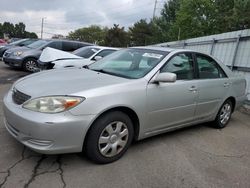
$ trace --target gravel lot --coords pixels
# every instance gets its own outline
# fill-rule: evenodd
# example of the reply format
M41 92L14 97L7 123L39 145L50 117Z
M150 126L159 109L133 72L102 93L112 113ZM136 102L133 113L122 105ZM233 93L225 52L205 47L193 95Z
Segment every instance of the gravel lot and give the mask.
M12 70L0 62L0 171L0 187L16 188L23 187L94 187L106 188L131 187L151 187L155 188L160 187L168 187L172 188L185 187L224 187L228 188L233 187L241 187L250 188L250 116L240 112L235 112L229 125L224 130L217 130L212 128L205 124L199 125L147 139L133 144L123 158L114 163L106 165L97 165L90 162L84 157L78 154L56 155L53 156L41 155L26 148L20 144L10 136L4 127L3 121L2 100L4 95L16 79L26 74L20 71Z

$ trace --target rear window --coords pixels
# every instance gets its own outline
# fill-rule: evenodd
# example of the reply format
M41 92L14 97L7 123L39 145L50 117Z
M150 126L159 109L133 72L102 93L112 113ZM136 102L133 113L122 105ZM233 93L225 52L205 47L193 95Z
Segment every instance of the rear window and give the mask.
M64 41L62 43L62 49L63 51L72 52L76 50L77 48L78 50L78 43L74 42L70 42Z
M93 47L85 47L81 48L77 50L74 51L73 54L84 58L89 58L100 50L99 48Z

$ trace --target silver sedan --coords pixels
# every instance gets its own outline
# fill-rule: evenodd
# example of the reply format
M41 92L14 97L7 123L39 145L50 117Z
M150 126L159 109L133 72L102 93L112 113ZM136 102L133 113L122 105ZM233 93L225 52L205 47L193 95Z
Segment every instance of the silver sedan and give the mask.
M137 140L192 125L211 121L213 126L217 128L223 128L227 125L234 110L242 104L246 97L246 82L244 78L235 76L226 66L208 55L192 51L153 47L138 47L120 50L87 67L79 69L72 69L45 71L25 77L17 81L4 98L5 125L10 134L26 146L38 152L46 154L53 154L75 152L85 152L90 159L98 163L108 163L119 159L126 151L133 140Z

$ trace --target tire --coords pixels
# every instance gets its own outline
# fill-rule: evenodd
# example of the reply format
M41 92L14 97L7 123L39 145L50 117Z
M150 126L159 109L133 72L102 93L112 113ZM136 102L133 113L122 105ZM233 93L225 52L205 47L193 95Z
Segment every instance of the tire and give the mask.
M220 129L224 128L229 122L230 121L233 110L233 105L231 101L232 100L226 100L221 107L218 113L214 122L214 127Z
M34 58L28 58L26 59L25 59L22 66L23 70L27 71L28 72L36 72L38 67L37 64L37 60Z
M104 164L113 162L121 158L127 150L133 139L134 133L133 125L131 119L125 113L117 111L113 111L115 112L110 112L103 115L94 122L89 131L86 138L85 146L84 151L89 159L94 162L100 164Z

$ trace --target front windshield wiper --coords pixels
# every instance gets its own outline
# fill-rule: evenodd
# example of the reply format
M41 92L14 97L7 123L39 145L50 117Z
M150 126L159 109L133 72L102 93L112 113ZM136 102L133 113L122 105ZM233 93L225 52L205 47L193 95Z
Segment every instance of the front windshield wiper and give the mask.
M102 73L111 75L119 77L127 78L132 79L130 77L116 73L107 71L108 70L100 69L89 69L97 72L101 72Z

